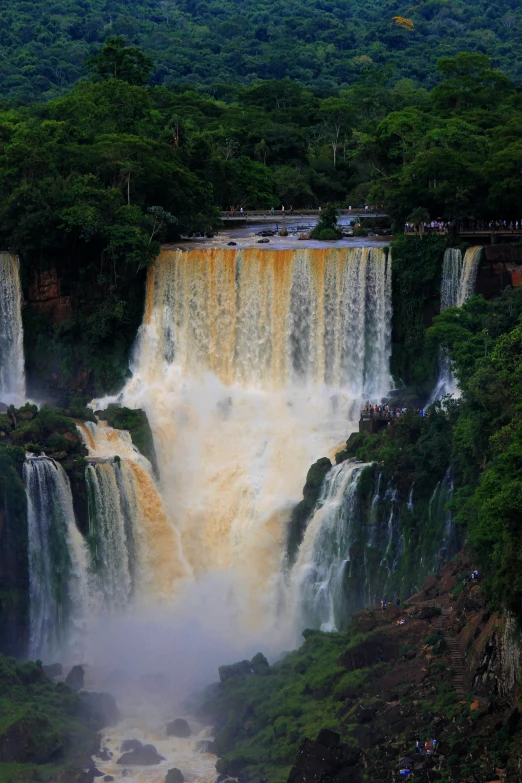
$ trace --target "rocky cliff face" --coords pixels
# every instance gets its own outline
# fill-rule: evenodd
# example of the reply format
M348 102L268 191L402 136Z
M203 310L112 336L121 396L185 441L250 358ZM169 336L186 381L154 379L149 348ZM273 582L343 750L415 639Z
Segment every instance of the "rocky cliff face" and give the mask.
M289 781L299 783L309 780L337 783L386 783L399 777L399 769L407 765L413 771L416 783L518 783L522 779L519 743L522 731L518 702L521 690L518 683L521 643L513 621L489 612L479 585L466 580L474 565L462 554L442 569L440 576L427 578L424 588L401 607L375 608L356 614L346 634L328 635L306 631L304 645L269 668L261 680L252 672L240 674L216 688L204 708L216 723L215 750L222 756L217 768L226 775L238 776L242 783L255 780L285 781L295 758ZM326 751L321 735L313 742L321 727L338 733L339 745ZM415 741L431 743L436 738L436 753L416 754ZM287 720L285 710L290 710L292 718Z
M53 324L58 325L72 317L71 297L62 295L60 279L55 265L44 269L35 266L31 268L31 272L27 287L27 295L26 304L41 313L45 313Z

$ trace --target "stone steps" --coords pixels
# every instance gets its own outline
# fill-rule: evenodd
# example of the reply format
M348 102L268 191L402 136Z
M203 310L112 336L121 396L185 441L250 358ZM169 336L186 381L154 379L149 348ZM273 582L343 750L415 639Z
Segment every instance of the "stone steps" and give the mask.
M448 647L451 657L451 668L453 671L453 686L456 692L460 696L464 696L466 692L465 688L466 670L458 641L453 637L450 636L444 627L444 618L450 616L451 612L448 608L443 607L441 611L441 615L433 619L432 625L436 630L440 632Z

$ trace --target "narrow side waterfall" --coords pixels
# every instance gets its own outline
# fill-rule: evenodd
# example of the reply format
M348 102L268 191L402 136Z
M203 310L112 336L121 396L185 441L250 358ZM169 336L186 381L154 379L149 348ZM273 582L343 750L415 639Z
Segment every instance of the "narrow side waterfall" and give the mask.
M25 386L22 319L21 314L21 291L18 258L10 253L0 252L0 401L9 404L19 404L25 399Z
M318 457L333 453L355 427L361 400L382 397L390 387L391 262L382 249L344 248L269 251L264 249L164 251L148 272L146 310L132 362L133 377L118 399L126 406L145 409L154 434L161 478L159 486L172 529L179 532L182 556L174 552L182 574L198 581L212 574L214 587L201 611L215 613L216 594L225 590L234 612L252 629L272 628L280 605L281 569L288 512L299 499L306 470Z
M479 245L467 249L463 259L461 251L455 248L446 249L444 256L441 289L441 298L440 309L441 313L450 307L460 307L474 292L479 264L483 248ZM439 362L439 374L435 388L430 399L430 404L446 395L459 393L451 368L451 362L446 351L441 351Z
M358 528L356 493L359 475L365 466L351 461L346 461L332 469L325 479L316 510L307 527L304 539L299 550L299 554L290 576L290 589L293 607L292 613L298 630L309 627L330 631L340 628L343 609L346 577L349 573L350 549L356 539Z
M441 287L441 291L440 312L444 312L447 308L459 305L460 286L463 267L463 259L461 251L456 248L447 248L444 254Z
M460 306L474 293L477 276L478 268L481 259L483 248L480 246L474 246L467 249L465 253L460 277L456 305Z
M460 544L451 513L446 509L454 488L450 470L436 485L432 493L416 499L415 486L410 486L404 496L379 473L375 466L348 461L332 468L325 478L316 508L309 521L297 560L288 577L292 613L297 633L306 627L328 630L341 629L355 612L369 605L377 606L383 598L393 601L399 594L403 599L419 590L426 576L434 573L442 563L458 551Z
M29 571L30 595L30 658L44 657L50 661L54 655L67 653L72 659L81 656L89 610L89 558L86 545L76 526L70 485L66 474L58 463L45 457L27 457L23 469L28 501Z
M97 576L99 592L103 595L105 605L110 612L124 609L130 601L132 586L130 565L133 561L134 545L134 533L128 513L128 500L124 487L117 477L120 472L114 462L92 463L86 468L86 477L88 489L89 525L88 541L91 551L94 572Z

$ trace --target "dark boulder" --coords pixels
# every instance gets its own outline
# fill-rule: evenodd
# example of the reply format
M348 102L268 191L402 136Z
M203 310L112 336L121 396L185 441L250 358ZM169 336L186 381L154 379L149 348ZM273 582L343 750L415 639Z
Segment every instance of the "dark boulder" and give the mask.
M53 678L60 676L63 672L63 666L59 663L52 664L43 666L43 670L48 677Z
M105 775L103 779L104 783L111 783L116 779L111 775Z
M123 765L150 766L158 764L165 759L160 755L158 754L156 749L153 745L147 744L123 754L117 762L119 764Z
M231 241L226 244L229 246L235 246L238 244L235 242Z
M268 661L264 655L259 652L252 658L250 662L252 670L254 674L266 673L269 669L269 665Z
M191 736L191 731L190 727L188 723L185 719L179 718L168 723L166 727L166 732L167 736L174 736L180 738L187 738Z
M181 771L177 768L173 768L168 770L167 775L165 779L165 783L184 783L184 777Z
M76 691L81 691L84 687L85 672L83 667L79 665L75 665L69 672L66 678L65 683L72 689Z
M344 775L346 768L356 766L361 755L360 750L350 748L340 742L339 734L323 728L319 734L316 741L305 739L300 745L288 779L288 783L317 783L328 780L355 780L352 771Z
M392 661L398 657L398 641L384 632L377 631L344 653L341 657L341 664L351 671L372 666L378 663Z
M98 755L101 760L104 761L108 761L112 758L113 754L106 748L104 748Z
M252 666L249 660L245 660L229 665L219 666L218 671L221 683L225 683L229 679L235 676L241 676L253 674Z
M79 695L82 703L82 714L87 720L91 720L98 724L100 728L116 725L120 719L120 715L114 698L111 694L105 693L97 693L86 691L81 691Z
M142 749L143 745L139 740L135 739L130 739L128 740L124 740L120 746L120 750L122 753L131 751L140 750Z

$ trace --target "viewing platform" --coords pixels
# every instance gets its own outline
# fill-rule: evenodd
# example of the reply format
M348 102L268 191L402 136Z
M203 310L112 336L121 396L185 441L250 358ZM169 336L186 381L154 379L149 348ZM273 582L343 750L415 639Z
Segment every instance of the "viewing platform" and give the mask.
M361 410L361 415L359 423L359 432L373 433L377 433L388 427L397 416L388 411L377 412L369 410Z

